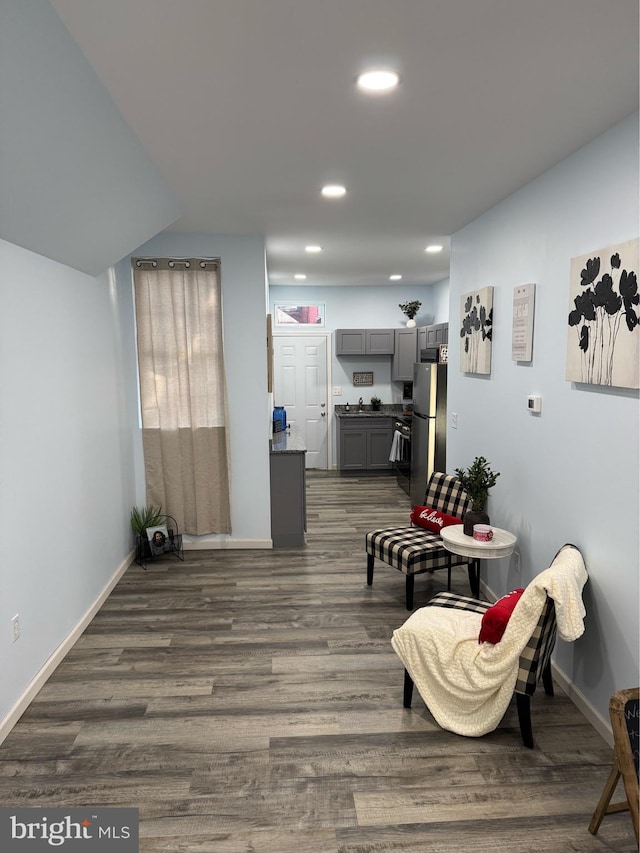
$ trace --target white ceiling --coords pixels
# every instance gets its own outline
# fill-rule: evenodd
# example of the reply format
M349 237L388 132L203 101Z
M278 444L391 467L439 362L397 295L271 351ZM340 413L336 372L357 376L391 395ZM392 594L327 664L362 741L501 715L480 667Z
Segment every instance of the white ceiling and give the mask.
M53 5L180 202L184 213L170 231L265 236L270 283L294 285L294 273L307 273L307 285L387 285L392 272L404 275L400 285L433 283L448 275L448 236L638 108L638 0L246 0L52 0ZM401 74L401 85L393 95L370 97L359 93L353 84L358 71L371 64L394 65ZM325 182L344 182L349 192L343 200L325 201L318 193ZM440 256L425 255L425 245L438 241L446 246ZM309 242L323 246L321 255L304 254Z

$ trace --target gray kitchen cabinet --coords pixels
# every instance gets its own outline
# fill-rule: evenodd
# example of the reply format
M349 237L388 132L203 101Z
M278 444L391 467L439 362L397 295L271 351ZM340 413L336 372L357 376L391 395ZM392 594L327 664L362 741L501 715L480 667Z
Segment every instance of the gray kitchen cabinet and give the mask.
M271 535L273 547L297 547L305 544L306 516L306 485L305 452L272 453L270 455L271 522Z
M341 472L356 471L364 472L369 471L386 471L391 470L391 463L389 459L393 435L393 418L383 416L374 418L339 418L338 423L338 452L339 468Z
M394 329L337 329L335 333L336 337L336 356L357 355L385 355L394 353Z
M441 323L417 328L418 336L418 352L429 347L435 347L448 342L448 323Z
M392 367L392 373L391 378L395 381L413 381L413 366L417 359L417 341L418 339L417 328L401 328L395 330L395 349Z
M270 460L271 533L273 547L297 547L305 544L306 516L306 446L302 436L294 425L287 430L273 434L271 441Z
M336 355L361 355L365 353L366 330L362 329L338 329L335 331Z
M368 470L382 471L391 469L390 454L394 431L393 428L393 419L388 419L387 424L378 424L367 429L367 464Z
M430 347L448 343L448 323L439 323L441 324L436 324L426 327L427 331L427 341L426 345Z
M361 426L351 425L347 427L340 423L339 435L338 437L339 467L340 471L364 471L367 467L367 430L365 426Z
M395 350L395 344L394 329L366 329L365 350L366 354L393 354Z

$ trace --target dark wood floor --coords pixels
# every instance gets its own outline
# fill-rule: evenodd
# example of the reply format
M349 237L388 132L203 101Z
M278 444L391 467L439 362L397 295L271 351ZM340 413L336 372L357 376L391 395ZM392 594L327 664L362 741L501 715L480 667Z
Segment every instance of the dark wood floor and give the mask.
M389 645L392 631L406 619L403 576L378 563L373 587L367 588L363 533L382 524L406 523L409 501L391 478L345 478L310 473L308 484L309 529L306 548L268 551L187 552L185 562L154 563L146 573L134 564L0 749L0 803L15 806L132 806L140 808L141 850L199 853L408 853L637 851L628 814L606 817L596 838L586 830L609 771L612 751L561 691L551 700L541 690L533 698L534 751L522 747L514 705L496 731L478 740L440 731L417 694L411 711L402 708L403 668ZM417 605L445 587L446 572L416 579ZM468 594L466 572L454 570L454 589Z

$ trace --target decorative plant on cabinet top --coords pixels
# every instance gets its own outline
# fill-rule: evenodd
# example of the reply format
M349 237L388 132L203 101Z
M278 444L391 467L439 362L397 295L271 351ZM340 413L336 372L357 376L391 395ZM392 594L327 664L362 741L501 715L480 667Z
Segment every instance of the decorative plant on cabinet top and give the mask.
M414 327L416 324L414 319L420 309L422 302L415 300L399 304L399 306L403 313L409 318L407 322L407 327Z

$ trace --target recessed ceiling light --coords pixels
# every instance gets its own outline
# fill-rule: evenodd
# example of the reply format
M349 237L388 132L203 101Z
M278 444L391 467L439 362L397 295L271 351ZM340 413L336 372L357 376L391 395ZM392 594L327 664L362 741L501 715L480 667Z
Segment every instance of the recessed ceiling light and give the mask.
M357 84L359 88L367 92L378 93L388 92L395 88L399 82L399 76L397 72L387 69L370 69L360 74L357 79Z
M394 281L396 280L400 280L402 279L402 275L398 274L393 274L391 275L390 276L390 280Z
M304 280L308 277L304 274L295 274L294 277L297 280Z
M426 247L425 252L434 254L437 253L441 252L443 250L443 246L438 244L434 244Z
M343 197L346 193L346 189L344 186L336 184L330 184L323 187L321 192L324 197L331 198L338 198Z
M322 247L318 245L307 245L304 250L308 253L319 253L322 251Z

